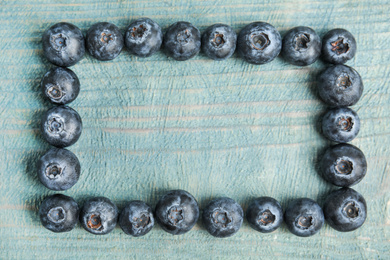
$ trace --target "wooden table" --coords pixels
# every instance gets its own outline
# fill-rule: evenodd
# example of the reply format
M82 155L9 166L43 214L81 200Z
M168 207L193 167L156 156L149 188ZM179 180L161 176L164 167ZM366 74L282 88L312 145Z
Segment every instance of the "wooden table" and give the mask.
M336 1L235 1L231 0L217 1L71 1L0 1L0 163L0 259L84 259L109 257L113 259L138 258L179 258L183 259L210 258L300 258L390 259L390 129L390 92L389 87L390 65L390 4L388 0ZM228 24L238 31L248 23L261 20L271 23L284 35L288 29L301 25L313 27L322 37L329 29L340 27L351 31L359 44L356 57L347 63L360 73L365 84L364 94L359 103L352 108L358 112L362 122L361 132L352 143L362 149L367 157L369 168L366 178L353 188L365 196L368 206L368 219L362 228L354 232L340 233L326 225L317 235L306 239L294 236L283 226L271 235L254 232L245 221L239 233L228 239L214 239L203 229L200 221L191 232L181 236L171 236L157 226L145 237L133 238L124 234L119 227L107 236L93 236L79 226L69 233L53 234L41 226L37 212L43 198L54 193L38 182L35 165L39 157L49 149L39 132L40 115L52 106L40 93L40 79L51 66L44 57L41 48L41 36L45 29L60 21L72 22L85 32L94 23L104 21L115 23L124 31L129 22L140 17L151 17L165 29L173 22L181 20L189 21L203 31L210 25L219 22ZM212 198L227 196L235 199L246 209L252 199L259 196L272 196L281 202L284 208L293 198L304 197L315 199L322 205L327 194L337 188L322 180L317 173L316 164L324 149L332 145L319 133L319 120L327 107L319 100L314 77L326 66L321 61L304 68L289 65L280 58L261 66L250 65L235 55L227 61L215 62L201 54L186 62L173 61L162 52L147 59L136 58L124 50L116 60L101 63L88 55L79 63L71 68L81 80L80 97L70 105L82 116L84 128L80 141L69 148L81 159L82 177L72 189L61 193L74 197L81 205L85 199L94 196L107 196L122 208L128 200L141 199L155 206L159 196L169 189L184 189L194 194L202 209Z

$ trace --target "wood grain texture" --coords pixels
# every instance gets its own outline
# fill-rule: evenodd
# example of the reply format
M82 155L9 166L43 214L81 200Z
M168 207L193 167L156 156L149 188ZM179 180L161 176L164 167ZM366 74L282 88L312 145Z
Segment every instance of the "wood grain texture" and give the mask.
M262 1L209 0L163 1L90 1L14 1L2 0L0 4L0 193L0 259L93 259L110 257L114 259L140 258L144 259L271 258L390 259L390 91L389 87L390 65L390 4L388 0L333 1L290 0ZM228 239L216 239L207 234L199 222L192 231L182 236L171 236L158 227L145 237L131 238L117 228L108 236L93 236L79 227L69 233L54 234L41 227L37 214L38 207L44 197L53 193L39 183L35 170L35 162L50 147L43 141L38 129L40 115L51 106L39 92L40 77L52 66L42 57L41 34L52 24L62 21L74 23L85 32L93 23L101 21L113 22L123 30L132 20L144 16L155 19L164 29L177 20L190 21L202 31L210 25L219 22L228 24L238 31L248 23L260 20L273 24L283 35L290 28L300 25L311 26L322 36L329 29L340 27L352 31L358 43L357 57L347 63L360 73L365 84L364 96L354 108L362 120L362 130L352 143L363 150L368 160L369 170L366 178L354 188L364 195L368 204L368 220L361 229L350 233L338 233L326 225L315 237L299 238L289 233L284 226L272 234L261 234L251 229L246 222L238 234ZM324 181L317 175L316 162L329 143L320 135L318 122L326 107L319 101L315 81L316 74L326 66L321 61L303 69L289 65L280 58L266 65L256 66L246 63L237 56L222 62L211 61L201 54L186 62L178 62L166 57L162 52L147 59L136 58L124 50L118 58L109 62L99 62L88 56L72 68L80 79L82 88L78 99L70 105L82 115L84 130L80 140L70 148L80 159L82 166L81 180L71 189L63 193L73 197L81 204L88 197L99 195L111 198L121 209L127 200L142 199L155 206L160 195L170 189L185 189L194 195L203 208L212 197L227 196L236 199L245 209L253 197L268 195L280 200L284 208L293 198L308 197L323 203L325 196L336 188Z

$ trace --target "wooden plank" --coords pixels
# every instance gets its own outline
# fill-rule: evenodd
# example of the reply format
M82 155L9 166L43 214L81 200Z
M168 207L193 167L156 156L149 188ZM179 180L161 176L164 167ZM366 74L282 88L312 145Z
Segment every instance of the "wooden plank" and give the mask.
M125 258L229 258L286 258L290 259L313 258L383 259L390 258L390 148L389 41L390 4L387 0L379 1L312 1L308 0L286 1L158 1L154 0L138 1L18 1L0 1L0 97L0 259L26 259ZM300 25L311 26L322 36L327 30L338 27L350 30L358 42L357 56L347 64L358 70L365 83L364 96L354 108L362 120L362 131L352 143L363 150L368 160L369 170L366 178L354 188L364 195L368 204L368 220L361 229L350 233L338 233L326 225L315 237L299 238L289 233L285 226L271 234L261 234L251 229L246 222L238 234L228 239L216 239L207 234L199 222L192 231L182 236L171 236L157 227L146 237L130 238L117 228L108 236L93 236L79 227L67 234L54 234L41 227L37 214L38 206L44 197L53 193L39 183L35 170L35 162L49 148L40 135L38 129L40 115L51 106L39 92L40 77L52 66L42 57L40 37L45 29L56 22L65 21L73 23L85 32L94 22L105 21L116 23L123 31L132 20L144 16L155 19L164 29L177 20L190 21L202 31L208 26L218 22L227 23L238 31L247 23L260 20L271 23L283 34L290 28ZM326 66L321 61L303 69L289 65L280 58L266 65L256 66L246 63L236 55L224 62L213 62L201 54L187 62L178 62L166 57L162 52L147 59L136 58L125 51L112 62L99 62L88 56L72 68L79 77L82 85L79 98L70 105L79 112L83 120L84 130L81 139L70 148L82 162L82 174L79 182L71 189L62 193L73 197L82 204L85 198L98 195L110 198L121 208L129 200L141 198L154 206L165 190L180 188L192 192L203 208L212 197L227 196L236 199L245 209L254 197L266 195L278 199L284 207L295 197L308 197L323 203L325 196L336 188L323 181L316 172L316 162L324 149L331 144L320 135L318 123L326 108L319 100L315 82L315 75Z

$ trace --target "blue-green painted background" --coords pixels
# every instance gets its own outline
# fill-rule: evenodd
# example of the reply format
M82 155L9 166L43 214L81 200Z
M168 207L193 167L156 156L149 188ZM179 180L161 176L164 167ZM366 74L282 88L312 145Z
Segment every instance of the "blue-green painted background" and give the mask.
M0 6L0 259L85 259L108 258L119 259L136 258L155 259L159 258L204 259L277 258L390 259L390 129L389 51L390 33L390 4L388 0L336 1L232 1L159 1L155 0L137 1L14 1L2 0ZM326 225L315 237L299 238L289 233L284 225L272 234L261 234L251 229L246 222L238 234L228 239L214 239L203 229L200 221L191 232L181 236L171 236L158 227L145 237L133 238L124 234L119 227L107 236L93 236L79 227L66 234L54 234L41 227L36 211L45 195L54 194L39 183L35 170L35 162L49 147L42 138L38 129L41 114L51 106L39 92L40 79L51 66L42 55L41 38L43 31L53 24L62 21L74 23L84 32L95 22L107 21L117 24L123 31L132 20L144 16L152 18L165 29L172 23L181 20L189 21L202 30L217 22L229 24L237 31L250 22L265 21L274 25L283 35L290 28L301 25L313 27L322 37L329 29L340 27L353 32L358 44L357 56L347 63L360 73L365 84L364 96L354 108L361 118L362 128L359 135L352 143L362 149L368 160L369 171L365 179L354 188L365 196L368 206L368 220L361 229L350 233L338 233ZM203 208L211 198L226 196L236 199L245 209L253 197L268 195L276 198L285 207L293 198L310 197L322 204L327 194L336 188L322 180L317 174L316 161L330 144L319 133L319 119L327 109L318 98L315 77L326 65L320 62L304 68L289 65L279 58L263 66L250 65L235 55L227 61L215 62L201 54L186 62L176 62L162 53L143 59L130 55L125 49L118 58L109 62L99 62L88 55L79 63L71 68L81 80L81 94L71 105L83 118L84 130L79 142L69 148L80 158L83 172L78 183L64 194L74 197L81 204L88 197L100 195L111 198L121 209L128 200L142 199L154 206L161 194L170 189L185 189L194 195Z

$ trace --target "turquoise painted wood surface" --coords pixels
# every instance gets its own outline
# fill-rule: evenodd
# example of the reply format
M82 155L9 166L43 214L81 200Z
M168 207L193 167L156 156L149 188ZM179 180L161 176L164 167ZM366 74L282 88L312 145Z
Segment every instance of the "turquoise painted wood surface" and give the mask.
M201 259L210 258L273 258L390 259L390 148L390 99L389 80L390 4L388 0L336 1L289 0L263 1L194 1L112 1L4 1L0 2L0 170L0 259L11 259L144 258L148 259L165 258ZM357 57L347 63L360 73L365 83L364 96L354 108L359 114L363 126L359 135L352 143L363 150L368 160L369 170L365 179L354 188L364 195L368 204L368 220L361 229L350 233L339 233L325 225L318 235L310 238L298 238L289 233L284 226L273 234L261 234L252 230L245 221L239 234L227 239L216 239L207 234L199 222L192 231L182 236L171 236L158 227L145 237L132 239L117 228L108 236L93 236L79 227L70 233L54 234L41 227L37 214L38 207L44 197L53 193L39 183L35 170L35 162L50 147L43 141L38 129L40 115L51 106L39 92L40 77L52 66L42 57L41 34L52 24L62 21L74 23L85 32L93 23L101 21L113 22L123 30L132 20L144 16L155 19L164 29L177 20L190 21L202 31L211 24L221 22L233 26L237 31L250 22L261 20L272 24L283 34L290 28L300 25L312 26L322 37L330 28L341 27L350 30L358 41ZM82 164L82 175L76 186L62 193L73 197L81 204L86 198L99 195L111 198L121 209L128 200L143 199L154 206L161 194L170 189L186 189L195 196L203 208L212 197L227 196L234 198L245 208L254 197L267 195L277 198L284 207L294 198L309 197L322 203L327 194L336 188L320 179L316 170L316 162L329 143L319 133L319 118L327 108L319 101L314 76L326 66L322 62L303 68L288 65L280 58L266 65L256 66L246 63L237 56L223 62L213 62L201 54L187 62L177 62L160 53L146 59L137 58L124 51L112 62L99 62L88 56L71 69L79 76L82 86L79 98L70 105L79 112L84 122L84 131L78 143L69 148L78 156Z

